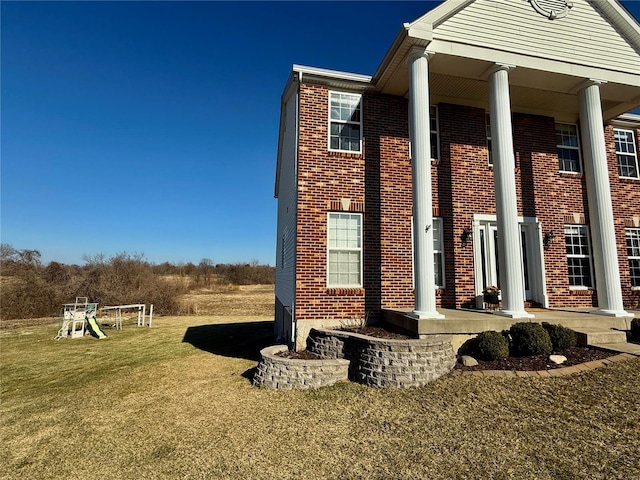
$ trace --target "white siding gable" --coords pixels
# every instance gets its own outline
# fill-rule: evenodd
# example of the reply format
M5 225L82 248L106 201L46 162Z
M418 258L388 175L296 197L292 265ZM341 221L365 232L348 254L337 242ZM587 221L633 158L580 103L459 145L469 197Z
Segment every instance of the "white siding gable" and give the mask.
M590 66L640 75L640 54L616 29L605 17L586 0L572 0L573 6L566 17L553 20L547 18L535 11L529 0L476 0L441 23L433 25L433 40L467 45L590 67ZM428 21L425 17L415 22Z

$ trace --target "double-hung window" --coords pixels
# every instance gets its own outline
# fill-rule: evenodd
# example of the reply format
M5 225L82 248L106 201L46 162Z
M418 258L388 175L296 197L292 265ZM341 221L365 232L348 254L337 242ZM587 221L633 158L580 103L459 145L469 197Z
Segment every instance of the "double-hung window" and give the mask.
M361 153L361 147L362 130L361 117L361 95L341 92L329 92L329 100L330 104L329 113L329 149L335 151L341 151L355 153Z
M433 241L434 263L434 282L436 290L445 288L444 256L443 225L441 217L433 217L433 222L432 226L433 230ZM412 235L411 242L413 249L414 241L413 217L411 220ZM414 267L412 281L415 288L415 269ZM415 260L415 253L412 249L412 253Z
M581 173L580 158L580 150L579 139L576 124L555 123L555 132L558 158L559 162L559 169L561 172L576 173Z
M640 228L629 228L625 230L627 251L629 266L631 283L632 287L640 288Z
M431 159L435 160L439 160L439 135L438 114L437 107L431 105L430 110L430 139Z
M328 268L327 281L329 287L362 287L362 213L336 213L330 212L328 218Z
M634 178L639 178L638 161L638 157L635 140L634 132L632 130L616 129L614 131L615 147L619 173L619 177Z
M492 143L491 122L489 113L485 113L485 118L486 140L488 155L488 165L493 167L492 148Z
M591 258L588 231L587 227L583 225L565 225L564 229L565 233L566 249L568 268L569 286L576 288L593 288Z
M435 284L436 288L444 288L444 268L442 228L442 218L433 218L433 240Z

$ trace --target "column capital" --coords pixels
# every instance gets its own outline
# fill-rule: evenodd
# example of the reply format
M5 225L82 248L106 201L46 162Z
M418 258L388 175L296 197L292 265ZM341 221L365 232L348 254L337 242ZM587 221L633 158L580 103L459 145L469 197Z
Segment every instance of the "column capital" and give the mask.
M571 93L576 94L580 91L592 86L600 86L608 83L607 81L598 79L589 78L582 81L577 85L571 89Z
M428 51L425 47L413 46L406 56L406 63L409 64L413 61L419 58L425 57L429 61L435 54L435 52Z
M492 65L486 70L485 70L481 76L484 80L488 80L491 75L499 71L504 71L509 72L515 69L517 67L514 65L502 63L496 63Z

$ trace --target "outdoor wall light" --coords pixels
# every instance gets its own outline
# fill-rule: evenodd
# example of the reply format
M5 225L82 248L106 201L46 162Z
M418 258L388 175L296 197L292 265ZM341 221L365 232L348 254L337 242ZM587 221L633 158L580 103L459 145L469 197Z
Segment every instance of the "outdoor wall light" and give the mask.
M461 236L462 245L463 247L467 245L472 235L472 230L469 228L464 228L462 233Z
M543 243L545 250L551 244L555 242L556 234L552 232L546 232L543 239Z

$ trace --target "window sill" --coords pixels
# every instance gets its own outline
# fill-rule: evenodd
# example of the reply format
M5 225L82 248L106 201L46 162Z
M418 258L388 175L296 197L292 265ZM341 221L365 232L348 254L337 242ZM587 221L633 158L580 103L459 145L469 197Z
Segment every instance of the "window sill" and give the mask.
M560 177L582 179L585 175L581 172L580 172L558 171Z
M362 151L358 152L350 151L328 150L329 157L330 156L334 157L355 158L359 158L363 156L363 155Z
M640 178L638 177L626 177L618 176L619 180L622 181L631 183L640 181Z
M594 289L589 287L570 287L570 293L571 295L580 296L584 296L591 295L594 291Z
M364 295L365 291L363 287L327 287L326 293L329 295L333 295L352 296Z

